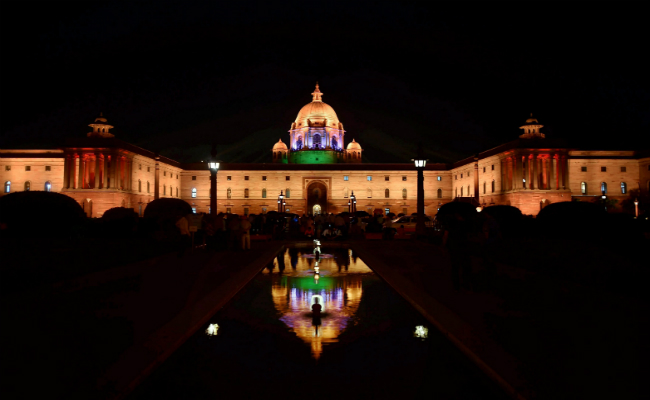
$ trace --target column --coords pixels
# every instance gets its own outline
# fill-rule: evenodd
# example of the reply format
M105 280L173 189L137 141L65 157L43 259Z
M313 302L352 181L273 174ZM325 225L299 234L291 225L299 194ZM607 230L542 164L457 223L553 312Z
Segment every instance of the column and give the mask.
M109 186L107 185L108 177L108 159L107 155L103 154L102 157L102 165L103 163L102 170L102 188L105 189Z
M514 157L509 157L508 159L507 166L508 164L507 173L508 173L507 178L508 186L508 190L513 190L513 185L514 165Z
M70 155L66 155L64 163L64 177L63 188L65 189L69 188L70 177L69 173L70 165Z
M562 156L564 157L561 157L561 167L562 171L561 178L562 176L561 184L561 188L563 189L567 189L568 185L569 174L568 173L568 160L566 156Z
M102 180L101 173L101 158L99 153L95 153L95 168L94 179L94 183L93 187L98 190L101 186L101 178Z
M78 179L77 188L79 189L83 189L84 187L84 157L83 153L79 155L78 160Z
M119 179L119 156L114 154L112 163L113 165L112 169L114 179L113 180L113 188L117 190L119 190L120 186Z
M538 164L537 155L533 153L531 160L532 166L531 173L532 171L530 184L531 186L531 190L537 189L538 187L537 182L538 168Z
M72 182L72 188L76 190L79 186L79 155L75 154L73 157L73 167L71 172Z
M154 187L154 199L159 199L160 190L160 183L159 179L160 173L159 175L160 170L159 161L160 157L156 155L155 160L155 166Z
M515 185L515 189L520 190L518 189L523 189L523 158L521 155L517 155L516 158L517 162L516 164Z

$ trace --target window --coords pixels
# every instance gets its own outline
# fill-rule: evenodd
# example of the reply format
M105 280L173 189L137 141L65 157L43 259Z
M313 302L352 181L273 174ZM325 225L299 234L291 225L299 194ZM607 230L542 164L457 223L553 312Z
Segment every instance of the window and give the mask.
M286 208L285 211L286 212L290 212L290 208Z
M369 187L369 189L367 189L367 198L372 198L372 191Z
M24 185L24 191L30 191L31 189L31 183L30 181L26 181Z
M141 180L138 180L138 192L142 192L142 184Z
M585 182L581 182L581 194L586 195L587 193L587 183Z
M166 185L163 185L163 195L166 195Z
M163 174L166 178L166 171L163 171Z
M492 180L491 185L491 192L494 193L495 191L495 180Z
M626 166L621 166L620 169L621 172L626 172Z
M487 187L485 180L483 183L483 193L486 194L486 185Z
M150 193L150 182L147 182L147 193Z
M468 171L467 176L470 177L470 172L472 171Z
M402 181L407 181L407 176L402 176Z
M51 186L52 188L51 182L47 181L44 186L44 190L47 192L50 192L51 190Z
M385 176L385 181L389 181L389 176Z
M606 172L607 168L606 170L606 166L601 166L601 172Z
M290 180L290 176L286 176L286 181L289 181Z
M150 172L150 167L148 165L147 169L147 172Z
M191 179L192 180L196 180L196 176L192 176Z
M227 199L231 199L232 197L232 192L231 188L228 188L227 191Z
M494 170L495 169L493 164L492 166L491 164L491 170Z
M587 167L585 166L581 166L581 172L587 172Z
M402 197L403 199L407 199L407 190L405 187L402 191Z
M470 186L468 185L467 195L470 196Z
M437 181L441 181L441 176L437 176Z
M249 208L244 208L244 215L248 216L249 214Z
M9 171L11 170L11 166L10 165L6 165L5 167L5 171Z
M442 198L442 189L438 188L440 189L437 189L437 198Z
M179 179L178 174L176 174L176 179Z
M142 166L140 163L138 166L139 171L140 170L142 170Z
M461 187L460 196L463 197L464 193L464 187Z
M226 211L227 214L231 214L232 213L231 208L227 208Z
M456 176L455 174L455 180L459 179L458 178L457 174Z
M25 166L25 171L31 171L31 166Z
M196 213L196 207L192 207L192 211L195 215Z
M372 176L367 176L367 181L372 181Z
M8 181L6 182L5 183L4 188L4 192L6 193L10 193L11 189L11 183L12 182Z
M627 192L627 186L625 182L621 182L621 192L622 194L626 194Z
M262 213L265 214L267 213L267 208L266 207L262 207Z
M227 181L231 181L232 180L232 176L227 176Z
M607 193L607 186L606 182L601 182L601 191L602 195L606 195Z
M346 186L343 191L344 198L348 198L348 189Z
M244 178L247 182L249 180L249 176L244 176Z
M291 189L287 188L285 194L285 196L287 199L290 198L290 190Z
M45 166L45 171L51 171L51 166ZM622 172L624 172L623 170Z
M191 196L192 198L196 198L197 196L197 190L196 188L192 188L191 191Z
M463 178L463 174L461 172L460 178L462 179Z
M266 198L267 196L267 192L265 188L263 189L262 190L262 198Z
M483 173L487 172L486 171L486 167L483 167Z
M249 198L249 190L250 189L246 188L244 190L244 198Z
M179 189L177 186L176 191L176 196L178 199L179 195Z
M388 215L390 212L390 208L385 208L385 215Z
M458 197L458 188L455 188L455 197Z
M390 192L388 188L386 189L385 190L385 198L389 198L390 196Z
M262 180L265 181L267 180L267 177L266 176L262 176Z
M344 181L349 181L349 176L344 176Z

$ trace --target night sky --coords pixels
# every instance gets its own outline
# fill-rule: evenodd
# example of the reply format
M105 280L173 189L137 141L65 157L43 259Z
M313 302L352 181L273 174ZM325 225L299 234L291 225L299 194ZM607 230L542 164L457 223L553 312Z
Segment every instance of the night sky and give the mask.
M589 2L492 4L311 2L160 2L2 2L1 93L2 97L1 148L41 148L64 145L66 137L82 137L91 129L86 126L103 110L117 137L180 161L200 161L208 156L211 143L217 143L222 161L245 162L270 161L271 147L280 138L288 142L288 130L301 107L310 101L315 82L319 81L324 101L333 107L346 128L346 144L354 138L362 144L366 162L409 162L420 140L432 161L451 162L517 138L520 126L532 111L544 126L547 137L567 140L567 145L587 149L647 149L650 124L650 87L648 83L648 29L642 3L595 3Z

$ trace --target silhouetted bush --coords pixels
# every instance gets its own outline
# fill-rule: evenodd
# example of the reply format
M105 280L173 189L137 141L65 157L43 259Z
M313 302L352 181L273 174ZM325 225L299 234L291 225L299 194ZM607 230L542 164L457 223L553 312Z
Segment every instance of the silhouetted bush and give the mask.
M59 193L40 191L28 191L26 192L16 192L0 197L0 224L7 235L16 236L43 236L72 234L83 226L85 218L83 210L75 200L68 196Z
M171 238L178 232L175 224L178 218L192 213L192 207L186 202L180 199L166 198L161 198L153 201L146 206L144 213L144 226L148 229L160 232L162 235L157 235L158 237Z
M537 216L537 220L542 234L551 239L556 238L561 239L565 238L590 240L593 239L604 239L606 235L607 221L607 214L602 205L600 204L588 202L562 202L549 205L541 210Z
M467 202L453 201L454 202L447 203L441 206L436 215L436 218L444 229L450 222L461 217L464 220L471 222L475 219L477 215L476 206L473 205Z
M517 207L505 205L495 205L483 209L482 214L487 215L495 219L499 227L502 237L513 237L516 235L520 228L523 216L521 212Z
M139 218L137 213L131 208L120 207L116 207L108 210L102 215L101 219L103 226L103 231L110 234L129 235L133 234L137 227Z

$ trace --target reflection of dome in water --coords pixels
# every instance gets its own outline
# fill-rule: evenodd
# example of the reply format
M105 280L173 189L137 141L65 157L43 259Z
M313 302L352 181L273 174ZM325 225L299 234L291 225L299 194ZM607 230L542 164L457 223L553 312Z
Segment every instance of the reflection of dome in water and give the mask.
M323 351L322 344L337 342L339 336L345 329L349 321L357 311L362 295L362 279L364 275L373 272L360 260L355 261L350 260L350 270L355 272L349 274L336 272L338 268L334 257L324 260L320 265L322 274L317 281L313 275L308 275L310 269L308 260L299 256L299 261L291 275L283 274L273 276L272 296L275 307L282 315L280 319L298 335L302 340L311 345L313 358L318 359ZM324 314L318 329L313 325L311 309L315 297L320 297L318 302L322 305ZM290 259L288 252L284 256L285 264L289 265Z

